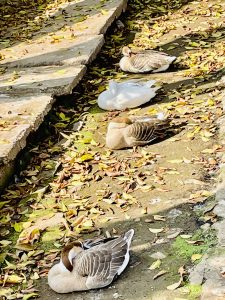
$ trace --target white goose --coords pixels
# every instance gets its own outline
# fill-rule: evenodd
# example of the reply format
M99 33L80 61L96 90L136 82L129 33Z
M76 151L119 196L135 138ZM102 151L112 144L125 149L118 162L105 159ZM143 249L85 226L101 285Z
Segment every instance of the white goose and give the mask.
M156 95L156 91L161 87L151 87L157 82L154 80L148 81L146 82L138 83L134 81L128 81L120 83L115 82L112 79L109 83L109 89L101 93L98 98L98 103L99 107L105 110L123 110L127 108L132 108L137 107L144 104L152 99Z
M123 71L134 73L143 73L150 72L154 73L158 72L162 72L168 69L170 65L171 64L176 60L176 56L171 56L163 52L156 51L152 50L145 50L137 52L132 51L129 47L125 46L122 50L122 54L124 55L120 61L119 63L120 67Z
M105 287L112 283L112 281L124 271L129 261L129 253L131 241L134 233L134 229L131 229L122 236L110 239L97 240L96 242L86 242L88 243L75 242L65 247L62 253L60 262L51 268L48 275L48 284L56 293L67 293L75 291L82 291Z

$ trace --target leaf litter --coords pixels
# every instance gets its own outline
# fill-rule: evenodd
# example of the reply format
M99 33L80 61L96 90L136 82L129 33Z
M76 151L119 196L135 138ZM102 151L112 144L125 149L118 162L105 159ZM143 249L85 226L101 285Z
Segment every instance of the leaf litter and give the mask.
M34 289L35 281L40 277L45 277L52 262L56 260L63 245L71 239L83 237L90 234L100 234L101 228L117 218L131 219L132 208L148 215L145 223L164 223L148 229L155 237L155 244L168 243L167 239L158 235L166 235L170 240L175 239L178 235L189 243L196 245L202 244L202 240L190 241L191 233L183 234L176 227L172 233L164 224L168 221L166 216L156 213L150 216L148 207L143 199L147 196L154 198L170 192L171 186L169 178L181 177L183 167L204 168L208 174L213 174L217 169L219 162L219 153L223 151L223 147L214 142L217 132L216 121L222 114L221 100L222 96L221 86L216 84L212 86L207 84L224 65L224 33L221 20L224 16L224 6L206 3L204 9L200 2L193 6L183 6L181 1L151 1L151 6L134 0L129 3L129 12L122 28L118 28L108 36L100 60L92 65L76 95L76 108L55 107L52 116L51 127L56 137L49 138L30 151L33 155L31 162L25 170L20 172L18 182L8 187L0 199L2 214L0 220L4 239L1 243L2 254L0 262L4 266L1 281L4 287L0 294L9 299L30 299L38 296L38 292ZM133 152L118 153L104 148L103 136L108 122L119 113L104 113L95 106L97 95L104 90L109 79L123 80L129 77L117 69L121 48L131 33L135 33L135 38L130 46L137 48L159 48L175 55L181 46L183 49L176 63L180 75L187 79L195 79L190 86L177 85L170 89L165 88L151 108L130 110L128 115L154 114L163 110L172 118L174 125L182 126L182 131L178 131L167 141L171 144L184 143L187 149L193 142L205 144L198 153L190 151L178 157L166 154L158 148L143 148ZM58 9L57 2L51 1L25 2L23 6L17 8L7 3L3 12L2 29L23 25L28 30L6 32L5 40L0 45L7 47L16 42L29 39L39 31L43 25L48 25L50 14ZM188 195L190 203L199 203L212 195L205 187L200 190L192 189ZM207 29L189 26L196 16L208 18ZM166 49L161 41L167 36L182 37L181 43L172 42ZM183 283L184 268L179 268L180 280L166 288L170 290L178 289ZM183 181L184 185L201 185L202 179L188 176ZM104 8L104 1L94 8L104 15L108 13ZM31 17L37 10L41 13L31 21L25 18L27 9ZM65 37L50 35L52 43L59 43ZM157 269L162 265L159 258L150 266L151 270ZM77 17L74 21L80 23L89 17L87 13ZM169 271L161 270L152 279L159 278ZM199 260L201 254L194 254L192 261ZM176 30L181 26L185 29L179 34ZM23 290L15 283L23 283ZM92 189L93 183L97 184L97 188ZM60 6L67 1L59 1ZM58 15L56 19L65 18ZM110 58L112 65L107 64ZM10 287L16 285L15 290Z

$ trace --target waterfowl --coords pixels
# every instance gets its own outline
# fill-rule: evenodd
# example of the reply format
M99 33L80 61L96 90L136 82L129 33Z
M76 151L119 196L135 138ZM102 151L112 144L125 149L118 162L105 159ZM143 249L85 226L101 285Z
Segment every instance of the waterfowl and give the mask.
M60 262L51 268L48 275L48 284L56 293L67 293L75 291L83 291L93 289L102 288L107 286L112 283L112 281L124 271L128 264L129 260L129 251L134 232L134 230L132 229L119 237L102 240L96 242L86 243L77 242L77 241L66 246L62 252Z
M156 91L161 87L152 87L157 82L154 80L143 82L127 81L120 83L115 82L112 79L109 83L109 89L101 93L98 98L98 103L99 107L105 110L123 110L127 108L132 108L137 107L151 100L156 94Z
M122 148L141 146L148 144L156 139L165 135L165 130L169 127L170 120L161 113L155 118L148 117L130 118L121 118L119 117L114 119L109 123L106 136L106 146L111 149L124 149Z
M167 70L171 64L175 61L176 57L175 56L171 56L163 52L156 51L152 50L145 50L137 52L132 51L129 47L125 46L122 50L123 57L121 59L119 63L121 69L126 72L136 73L140 73L153 72L151 73L161 72Z

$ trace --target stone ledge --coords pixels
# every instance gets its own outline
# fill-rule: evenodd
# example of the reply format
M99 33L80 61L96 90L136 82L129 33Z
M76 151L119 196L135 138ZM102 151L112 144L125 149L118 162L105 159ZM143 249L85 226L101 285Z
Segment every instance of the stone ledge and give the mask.
M21 43L10 48L10 51L7 49L2 50L1 52L5 59L0 62L0 67L15 68L33 67L44 66L60 66L64 65L73 66L78 66L90 63L94 59L104 43L104 39L103 35L85 36L81 36L77 38L72 38L72 39L65 35L65 37L60 41L56 43L52 44L51 39L41 38L30 44L26 43Z
M86 72L86 66L82 66L78 67L70 66L48 66L25 68L16 69L14 68L10 69L2 75L2 78L0 82L0 93L7 93L8 95L14 93L35 93L46 92L50 94L59 95L68 94L72 93L73 88L76 86ZM4 100L0 98L0 103Z
M54 98L49 94L33 94L21 95L11 95L4 94L0 99L0 120L1 124L0 131L0 142L1 146L0 159L0 164L7 164L14 159L19 152L21 150L25 147L26 143L26 139L31 131L37 130L39 126L42 122L45 116L51 108L54 101ZM3 97L7 97L9 102L5 103Z

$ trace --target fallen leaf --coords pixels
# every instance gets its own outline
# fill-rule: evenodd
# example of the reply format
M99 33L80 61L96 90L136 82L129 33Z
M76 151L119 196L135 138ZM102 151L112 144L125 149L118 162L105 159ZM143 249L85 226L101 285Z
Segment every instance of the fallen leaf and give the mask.
M177 164L179 164L183 162L183 159L175 159L173 160L166 160L170 163Z
M155 261L154 261L148 269L150 270L154 270L160 267L161 263L161 260L159 259Z
M27 294L23 296L22 300L27 300L32 298L36 298L38 295L38 293L29 293L31 294Z
M191 257L191 259L193 262L197 260L201 259L202 255L203 254L193 254Z
M180 280L177 282L171 285L167 286L167 289L172 291L173 290L174 290L181 286L181 285L183 281L183 280L181 277Z
M154 220L159 221L165 221L166 220L165 216L157 215L153 215Z
M156 229L158 228L149 228L150 232L154 233L155 234L159 233L164 231L164 227L160 228Z
M154 280L162 276L167 273L169 272L165 270L162 270L159 272L155 275L154 274L153 280Z

